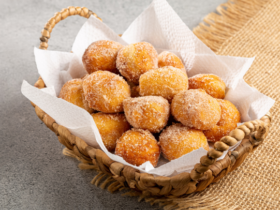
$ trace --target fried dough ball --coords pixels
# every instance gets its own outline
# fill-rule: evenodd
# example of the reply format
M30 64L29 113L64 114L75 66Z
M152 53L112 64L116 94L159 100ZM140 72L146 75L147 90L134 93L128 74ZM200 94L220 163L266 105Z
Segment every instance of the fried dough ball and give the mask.
M170 106L167 100L159 96L146 96L144 97L132 98L128 98L123 101L123 104L125 115L129 123L135 128L146 129L153 133L157 133L161 131L167 124L170 113Z
M124 114L118 113L113 114L109 114L98 112L100 113L97 113L91 114L100 133L103 142L108 151L112 152L115 150L116 144L117 139L119 139L123 133L130 129L130 126L125 117Z
M139 82L140 75L150 70L158 67L158 63L157 52L154 47L150 44L145 42L138 42L140 43L131 44L122 48L118 53L117 59L116 63L117 67L121 74L123 76L129 81L138 84Z
M186 71L184 66L181 60L178 56L173 53L166 51L164 51L158 55L158 67L160 68L166 66L171 66L180 69L185 73Z
M149 131L145 130L132 128L132 129L124 133L117 141L116 150L115 149L115 154L121 156L127 162L133 165L139 166L146 162L146 161L150 161L155 168L157 164L160 156L160 148L156 140L152 134Z
M207 137L208 141L214 142L219 141L222 137L226 136L233 130L237 127L237 123L241 123L241 118L240 114L238 110L230 101L219 99L217 99L217 100L221 107L221 118L219 122L212 129L204 131L205 136Z
M82 85L82 79L72 79L64 84L60 92L59 97L71 103L84 109L90 113L94 112L92 111L94 110L90 108L87 101L86 102L85 98Z
M175 96L172 101L171 107L171 111L176 120L180 122L184 125L193 128L201 130L208 130L214 127L221 118L221 108L219 104L216 99L207 94L204 90L200 89L194 89L192 90L182 91Z
M89 74L99 70L104 70L109 71L115 73L119 72L118 71L116 67L116 59L118 51L123 47L121 44L113 41L104 40L100 40L92 43L85 51L83 55L82 59L84 66L84 67Z
M180 69L169 66L167 67L166 67L155 69L145 73L145 74L141 75L139 82L140 94L142 96L146 96L150 95L157 96L161 96L165 98L170 102L176 94L180 92L188 89L188 79L187 74L181 71Z
M114 113L123 111L123 107L122 103L125 98L130 97L130 88L126 81L122 77L107 71L98 71L93 73L86 77L83 81L83 87L85 98L89 102L89 107L102 112L107 113Z
M203 89L210 95L215 98L222 99L225 97L226 86L223 80L219 77L215 75L211 74L199 74L189 78L189 89Z
M159 144L162 151L163 156L168 160L173 160L178 158L186 154L198 149L202 146L205 150L209 150L209 146L206 138L202 131L194 129L192 129L182 125L181 123L177 123L168 127L160 134L159 139Z

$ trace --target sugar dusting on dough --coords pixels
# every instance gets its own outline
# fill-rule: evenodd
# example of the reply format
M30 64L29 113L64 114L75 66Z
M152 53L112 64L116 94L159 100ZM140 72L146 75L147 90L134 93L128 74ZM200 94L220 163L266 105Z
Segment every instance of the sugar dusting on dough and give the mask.
M164 51L158 55L158 64L159 68L166 66L171 66L180 69L185 73L186 73L185 67L184 66L181 60L178 56L173 53L166 51Z
M106 148L111 152L115 150L116 144L117 139L121 137L122 134L126 131L130 129L130 126L125 117L124 114L120 113L108 114L100 112L98 113L91 114L99 131L103 142Z
M140 90L140 95L144 96L151 95L157 96L161 96L165 98L170 101L171 101L174 96L178 93L184 90L188 90L188 79L187 75L180 70L180 69L169 66L168 67L164 67L148 71L140 77L140 82L139 86Z
M150 44L146 42L138 42L140 43L131 44L127 46L122 48L118 53L116 64L117 67L121 74L128 80L138 85L138 81L141 75L142 74L150 70L158 67L158 62L157 53L154 47Z
M161 134L159 138L159 143L164 157L169 160L177 159L183 155L188 153L201 147L208 149L208 147L207 140L202 131L194 129L189 128L179 123L170 126L165 129Z
M236 124L240 122L241 118L240 114L238 110L230 101L226 100L217 99L218 102L221 107L221 118L217 125L224 125L230 123L236 123Z
M60 92L59 98L61 98L69 102L82 108L86 110L90 113L94 111L90 108L89 109L88 103L85 99L82 84L82 79L72 79L64 84Z
M221 108L219 104L216 99L207 94L204 90L200 89L195 89L191 90L183 91L176 95L173 100L171 106L172 115L179 121L186 126L195 128L197 129L206 130L210 129L215 126L221 117Z
M221 118L217 124L212 129L204 131L204 132L206 136L209 141L218 141L223 137L227 135L233 130L237 127L237 123L239 123L241 119L240 114L238 110L230 101L220 99L216 99L221 107Z
M123 101L124 111L127 119L132 126L136 128L148 129L150 131L154 133L160 132L167 124L170 113L170 106L167 100L162 97L158 96L147 96L143 97L133 98L128 98Z
M207 93L213 97L218 98L224 98L225 96L226 85L225 84L223 80L219 77L213 74L198 74L190 78L189 79L189 88L192 89L200 89L198 88L204 89Z
M93 73L86 77L83 81L83 87L85 98L89 103L90 107L99 111L112 113L113 112L119 112L123 111L122 103L125 98L130 97L130 88L126 81L122 77L107 71L98 71Z
M86 70L90 73L100 70L106 70L114 72L116 72L116 59L118 51L122 48L122 44L113 41L103 40L98 40L100 41L93 42L86 50L83 56L83 63Z
M71 99L71 94L69 93L76 93L80 91L81 89L82 91L82 80L80 79L73 79L69 81L64 84L60 92L59 97L60 98L65 99L63 100L70 101ZM82 96L81 96L77 99L80 100L82 99Z
M124 158L127 162L138 166L146 162L146 161L150 161L153 166L156 167L158 161L160 156L160 148L156 140L152 134L149 131L145 130L132 128L132 129L126 132L117 140L117 144L115 154L120 156Z

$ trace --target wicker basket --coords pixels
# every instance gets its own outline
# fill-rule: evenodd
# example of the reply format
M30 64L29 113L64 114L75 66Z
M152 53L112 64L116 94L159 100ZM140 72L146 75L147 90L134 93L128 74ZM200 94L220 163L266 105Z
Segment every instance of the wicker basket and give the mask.
M210 184L218 181L230 172L236 169L245 159L249 153L253 151L262 143L268 132L271 120L271 116L267 114L260 119L245 123L234 130L230 134L214 144L214 148L209 150L207 154L200 159L200 163L197 163L190 173L184 172L174 176L170 177L159 176L155 177L147 173L141 173L137 170L131 167L112 160L102 151L87 145L82 139L71 134L68 129L58 124L47 114L34 104L32 103L38 116L46 125L50 129L58 136L58 141L70 150L84 162L92 164L102 172L108 175L118 182L121 185L142 192L143 196L148 196L152 195L159 196L173 196L177 197L183 195L204 190ZM71 15L79 15L88 18L93 15L101 20L96 14L86 8L74 7L69 7L57 13L47 23L42 32L40 48L46 50L48 46L48 41L51 32L55 25L60 21ZM228 152L224 159L216 161L229 147L234 145L241 140L241 143L234 151ZM44 81L40 78L35 84L36 88L45 88Z

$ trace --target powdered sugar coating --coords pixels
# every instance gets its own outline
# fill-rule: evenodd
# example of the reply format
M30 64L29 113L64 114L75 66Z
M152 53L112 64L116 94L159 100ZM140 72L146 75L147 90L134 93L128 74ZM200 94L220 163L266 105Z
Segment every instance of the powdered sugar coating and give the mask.
M159 68L167 66L171 66L182 70L185 74L186 72L184 65L179 57L173 53L166 51L164 51L158 55L158 66Z
M240 114L238 110L235 106L235 105L231 103L231 102L227 100L217 99L218 102L221 107L221 118L219 122L216 124L220 126L225 125L231 122L232 123L236 123L236 124L241 122L241 118Z
M64 84L60 92L59 97L67 101L84 109L90 113L94 112L93 111L88 105L88 103L85 99L85 98L82 85L82 79L72 79Z
M108 151L113 152L115 149L116 145L116 141L120 138L123 133L130 129L130 126L125 117L124 114L118 113L113 114L109 114L98 112L100 113L95 113L91 115L93 118L101 136L103 142Z
M241 118L240 114L238 110L230 101L220 99L216 99L221 107L221 118L219 122L212 129L204 131L204 133L208 140L214 142L219 141L222 137L226 136L233 130L237 127L237 123L241 122Z
M187 74L182 72L180 69L169 66L167 67L166 67L155 69L145 73L145 74L141 75L139 82L140 94L142 96L147 96L151 95L156 96L161 96L165 98L170 102L176 94L180 92L188 89L188 79Z
M213 74L199 74L189 78L189 89L203 89L210 95L215 98L223 99L225 96L225 94L226 86L223 80L219 77Z
M89 106L90 107L96 110L101 111L105 113L114 113L123 111L123 107L122 103L125 98L130 97L130 88L126 81L122 77L107 71L97 71L87 76L83 81L83 87L85 98L88 102Z
M99 70L104 70L112 72L117 73L118 71L116 67L116 59L118 51L123 47L121 44L113 41L105 40L100 40L95 42L94 42L86 49L82 58L83 63L86 70L89 74Z
M146 42L138 42L140 43L131 44L122 48L118 53L117 58L116 64L118 69L122 76L124 76L127 80L136 84L140 83L139 82L139 79L142 74L150 70L158 67L158 63L157 52L154 47L150 44Z
M149 131L145 130L132 128L132 129L124 133L117 141L116 150L115 149L115 154L120 156L124 158L123 159L129 163L134 165L139 166L146 162L146 161L150 161L155 168L157 164L160 156L160 148L156 140L152 134Z
M206 138L202 131L194 129L189 128L179 123L167 127L160 135L159 138L159 143L164 157L169 160L173 160L178 158L194 150L198 149L202 147L207 150L209 149L208 143Z
M212 128L217 124L221 117L221 108L219 104L216 99L207 94L204 90L200 89L194 89L192 90L182 91L175 96L172 101L171 108L172 115L180 122L184 125L193 128L201 130L208 130Z
M167 100L159 96L147 96L143 97L133 98L128 98L123 101L125 115L129 123L135 128L146 129L153 133L157 133L161 131L167 124L170 113L170 106Z

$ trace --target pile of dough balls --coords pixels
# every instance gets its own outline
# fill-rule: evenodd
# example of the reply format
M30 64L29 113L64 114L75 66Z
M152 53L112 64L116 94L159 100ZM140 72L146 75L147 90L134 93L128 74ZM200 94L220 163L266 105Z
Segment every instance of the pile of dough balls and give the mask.
M185 67L181 59L173 52L163 51L159 55L153 46L146 42L140 42L124 46L114 41L100 40L93 43L86 49L82 58L84 67L88 74L81 78L69 80L62 88L59 97L85 110L90 113L99 131L104 144L108 151L120 156L129 163L138 166L149 161L155 168L161 155L168 160L173 160L202 147L206 150L210 149L208 143L218 141L235 129L240 121L240 114L237 108L229 101L225 100L226 86L223 80L216 75L208 74L201 74L188 78Z

